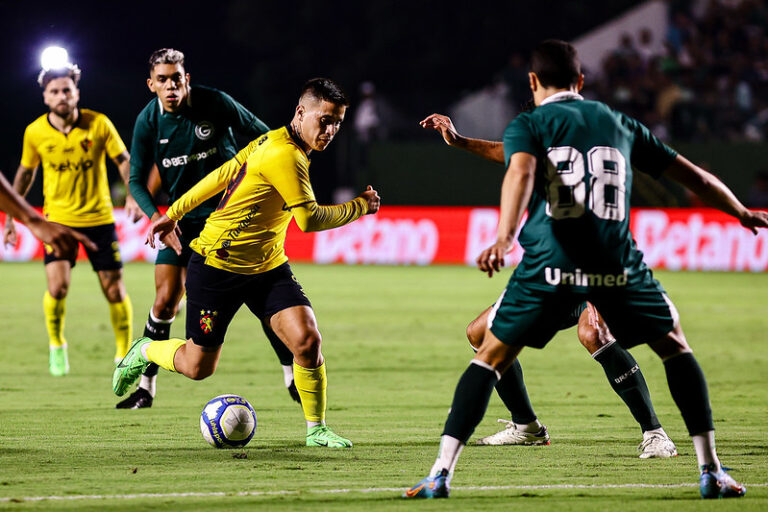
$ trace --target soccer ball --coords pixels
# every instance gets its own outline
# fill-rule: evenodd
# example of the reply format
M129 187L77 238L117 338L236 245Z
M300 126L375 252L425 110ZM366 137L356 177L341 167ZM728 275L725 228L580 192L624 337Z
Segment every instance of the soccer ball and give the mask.
M250 441L254 434L257 426L257 420L255 412L250 403L243 397L231 394L226 394L215 397L208 402L203 409L200 420L200 428L204 439L211 445L217 448L239 448L244 446Z

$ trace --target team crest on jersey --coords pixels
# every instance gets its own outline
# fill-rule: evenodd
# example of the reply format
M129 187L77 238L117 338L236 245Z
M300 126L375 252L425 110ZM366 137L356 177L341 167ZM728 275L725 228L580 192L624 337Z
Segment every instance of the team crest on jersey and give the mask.
M195 127L195 134L198 139L203 140L208 140L213 136L214 132L214 128L213 124L208 121L200 121Z
M199 322L201 330L204 334L210 334L214 329L218 312L210 310L200 310L200 320Z
M84 152L88 152L88 151L93 145L93 141L87 138L84 138L80 143L81 146Z

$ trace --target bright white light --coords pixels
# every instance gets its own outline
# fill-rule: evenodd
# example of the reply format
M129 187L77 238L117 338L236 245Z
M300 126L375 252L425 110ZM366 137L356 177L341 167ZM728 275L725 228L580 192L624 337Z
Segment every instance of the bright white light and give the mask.
M69 63L68 53L64 48L53 46L45 49L41 55L41 67L45 70L66 68Z

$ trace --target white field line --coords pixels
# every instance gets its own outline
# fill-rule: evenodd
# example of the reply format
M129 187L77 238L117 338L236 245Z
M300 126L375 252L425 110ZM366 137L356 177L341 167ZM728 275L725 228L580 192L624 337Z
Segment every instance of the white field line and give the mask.
M284 490L266 491L243 491L235 493L223 492L190 492L168 493L150 493L99 495L39 496L23 497L0 497L0 503L15 502L62 501L95 500L125 500L149 498L154 499L198 497L251 496L278 496L308 494L349 494L358 493L403 492L406 487L384 487L380 488L360 488ZM698 487L698 483L656 484L632 483L628 484L611 484L589 485L567 484L483 486L460 486L452 487L452 491L484 491L517 490L606 489L626 489L639 488L658 489L689 488ZM768 487L768 483L747 483L747 487Z

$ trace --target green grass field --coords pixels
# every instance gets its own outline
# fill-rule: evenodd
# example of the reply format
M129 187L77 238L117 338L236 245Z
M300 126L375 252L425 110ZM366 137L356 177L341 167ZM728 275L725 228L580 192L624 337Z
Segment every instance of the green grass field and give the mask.
M411 502L398 499L402 490L422 478L432 464L456 382L472 355L463 334L466 323L496 298L509 274L489 280L471 267L293 266L312 301L320 323L329 375L329 425L355 442L352 450L334 451L302 447L305 429L301 411L284 390L280 368L254 317L243 307L231 325L216 375L198 383L161 370L155 406L139 411L116 410L111 386L113 337L106 304L87 262L75 267L65 320L72 374L61 379L48 375L47 346L41 303L45 283L42 263L0 265L2 342L0 346L0 508L15 510L49 509L94 510L235 510L258 507L272 510L488 510L516 507L527 510L768 510L768 351L766 347L768 274L658 273L680 312L687 335L708 378L722 460L749 489L746 498L715 503L699 500L695 454L667 388L662 365L646 346L632 349L648 381L659 417L681 453L672 460L639 460L635 451L641 434L622 402L612 392L601 369L578 343L573 329L562 333L543 351L525 350L521 357L532 402L553 438L547 447L466 447L459 463L450 500ZM200 410L207 400L221 393L238 393L249 399L258 413L258 432L240 459L231 451L211 449L203 440L198 427ZM124 273L135 311L134 332L138 337L154 294L152 265L130 264ZM496 418L508 417L496 396L476 434L486 435L497 430ZM174 324L173 334L183 336L182 318Z

